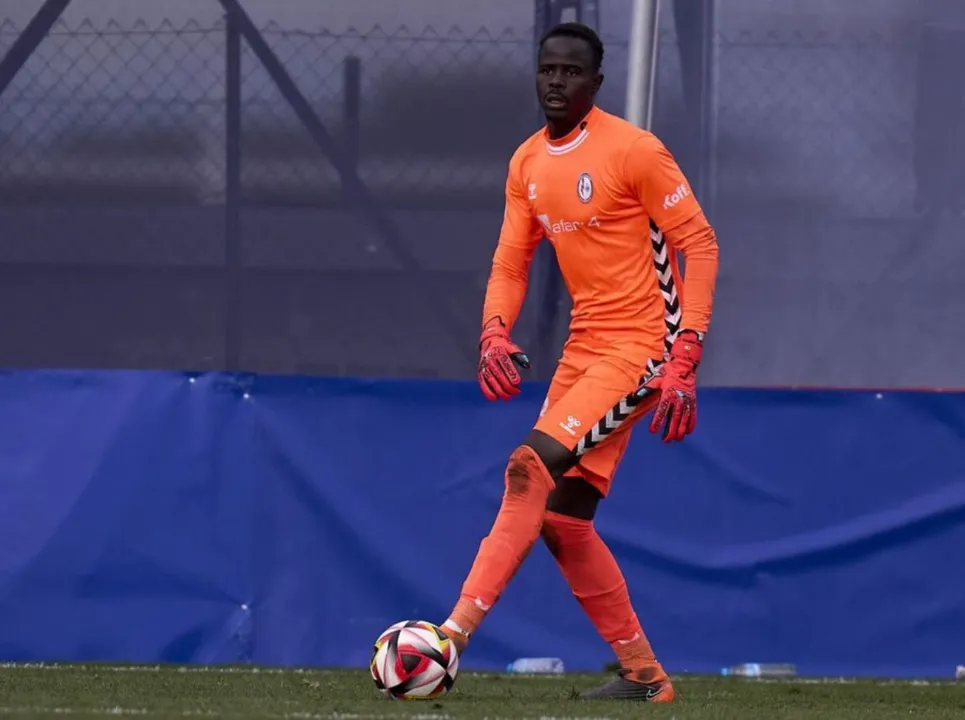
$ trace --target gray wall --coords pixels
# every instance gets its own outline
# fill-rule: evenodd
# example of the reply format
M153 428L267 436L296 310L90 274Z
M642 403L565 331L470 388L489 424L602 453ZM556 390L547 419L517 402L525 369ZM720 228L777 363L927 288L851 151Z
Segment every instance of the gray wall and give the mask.
M427 2L244 0L245 6L321 118L344 147L359 132L358 171L404 237L403 253L343 194L338 174L308 135L261 65L246 48L242 68L242 211L240 295L226 279L224 30L220 7L214 0L75 0L60 23L24 67L0 103L0 317L9 334L0 361L9 365L223 368L226 323L241 327L241 367L264 371L465 377L471 375L479 307L501 213L501 189L508 155L538 121L532 94L532 8L528 2ZM954 67L965 67L965 2L727 0L719 4L714 52L716 77L709 148L696 146L696 113L685 92L692 27L677 27L673 2L663 2L656 128L690 173L709 166L713 182L700 191L721 236L722 262L713 335L702 380L718 385L965 386L959 316L965 308L963 235L965 88ZM623 113L629 0L601 2L601 29L608 43L603 107ZM363 82L359 124L343 122L343 70L347 56L361 58ZM0 0L0 53L40 4L34 0ZM519 339L531 346L559 346L566 329L538 338L533 320L543 307L536 295L528 301Z

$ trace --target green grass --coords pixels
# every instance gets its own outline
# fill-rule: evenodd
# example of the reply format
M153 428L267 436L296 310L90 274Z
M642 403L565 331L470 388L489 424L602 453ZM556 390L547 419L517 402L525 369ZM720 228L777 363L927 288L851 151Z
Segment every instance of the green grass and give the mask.
M965 684L801 680L776 682L698 677L675 678L679 701L672 706L580 701L576 693L605 679L600 675L569 675L554 678L462 673L452 693L440 700L398 702L380 697L365 671L288 670L214 667L80 665L0 666L0 716L26 718L70 717L75 718L131 717L172 718L198 717L279 720L355 720L420 717L424 720L446 720L450 718L673 718L677 720L804 720L922 718L933 720L965 718Z

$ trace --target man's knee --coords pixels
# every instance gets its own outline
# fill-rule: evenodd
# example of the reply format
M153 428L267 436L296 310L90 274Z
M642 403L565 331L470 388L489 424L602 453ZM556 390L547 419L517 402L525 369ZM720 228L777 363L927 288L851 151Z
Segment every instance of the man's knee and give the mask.
M529 492L532 482L538 482L545 487L547 494L555 488L554 484L564 473L575 465L576 458L575 454L553 438L539 431L533 430L521 445L514 450L509 459L506 472L506 491L511 494L521 494Z
M524 444L516 448L510 456L506 471L506 492L511 495L521 495L528 494L536 487L547 495L554 489L554 480L544 460L535 449Z

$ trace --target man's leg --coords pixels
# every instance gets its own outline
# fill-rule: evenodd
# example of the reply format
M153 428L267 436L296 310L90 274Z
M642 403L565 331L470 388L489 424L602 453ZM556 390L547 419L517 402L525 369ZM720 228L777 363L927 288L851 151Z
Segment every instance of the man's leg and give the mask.
M546 510L547 498L555 486L555 478L560 477L575 461L574 452L548 436L535 429L511 455L505 473L505 487L500 508L491 530L482 541L471 569L463 585L459 599L443 626L461 652L470 634L475 631L502 594L539 537Z
M601 636L612 648L622 667L620 678L583 695L587 698L649 700L653 702L672 702L674 691L666 673L656 658L631 602L625 579L614 556L596 530L593 521L598 503L608 493L611 480L622 458L630 437L630 425L626 423L581 458L580 465L562 479L548 499L548 509L541 534L577 599ZM650 407L640 407L630 418L631 422L646 414Z
M637 385L634 376L605 363L598 363L586 369L558 398L550 397L534 429L521 446L512 453L505 475L505 488L500 509L490 532L483 540L455 607L443 626L460 650L499 598L538 538L544 521L548 499L558 480L575 465L577 459L576 446L586 431L595 426L615 404Z

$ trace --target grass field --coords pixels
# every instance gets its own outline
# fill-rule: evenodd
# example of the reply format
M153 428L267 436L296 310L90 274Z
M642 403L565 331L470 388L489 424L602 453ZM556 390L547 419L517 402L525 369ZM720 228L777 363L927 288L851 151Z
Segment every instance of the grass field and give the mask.
M40 719L59 716L82 718L141 716L155 718L197 717L280 720L374 720L382 718L420 718L424 720L471 718L673 718L677 720L804 720L926 718L936 720L965 718L965 684L816 680L770 682L700 677L676 678L679 701L671 706L580 701L576 692L600 682L603 675L568 675L555 678L463 673L452 693L439 701L392 701L379 696L365 671L286 670L222 667L91 665L0 665L0 716Z

